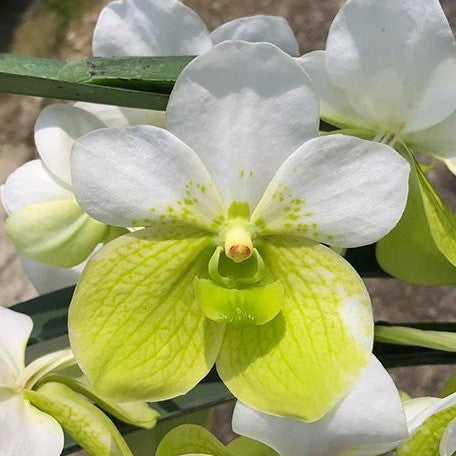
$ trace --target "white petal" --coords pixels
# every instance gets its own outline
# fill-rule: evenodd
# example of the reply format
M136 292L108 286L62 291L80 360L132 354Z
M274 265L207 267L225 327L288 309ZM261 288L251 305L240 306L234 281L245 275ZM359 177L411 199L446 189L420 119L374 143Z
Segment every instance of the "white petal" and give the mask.
M305 141L317 135L319 121L318 117L319 109L318 102L308 77L293 59L271 44L228 41L218 45L189 64L181 74L171 95L167 111L167 128L198 153L210 172L227 206L233 201L248 202L253 209L279 165Z
M73 198L72 193L56 180L52 176L44 166L42 160L31 160L20 167L9 176L4 185L0 186L0 193L1 201L4 206L7 213L9 214L27 205L58 200L64 200Z
M34 287L39 294L45 294L74 285L75 285L86 263L86 261L72 268L61 268L38 262L21 256L20 258L23 268Z
M99 17L95 28L93 40L93 55L98 56L155 56L194 55L204 52L212 46L208 31L202 19L192 10L176 0L118 0L110 3L103 9Z
M320 99L320 115L325 120L341 127L349 127L358 128L362 127L369 128L368 123L352 108L347 94L332 83L328 76L325 64L326 55L326 51L313 51L297 59L298 64L305 70L310 77Z
M0 386L13 386L25 368L24 361L25 349L33 327L32 319L28 316L0 306Z
M456 451L456 419L454 419L445 430L444 434L440 443L440 456L453 456Z
M456 393L453 394L442 399L431 397L426 397L414 399L404 402L404 407L407 418L407 423L410 435L413 435L425 421L433 415L455 405L456 403Z
M309 140L291 156L280 168L268 187L252 216L253 221L259 228L259 234L293 234L338 247L354 247L369 244L381 238L395 226L403 213L407 199L409 164L397 152L385 145L352 137L340 135L330 135Z
M274 44L285 52L292 56L299 56L299 45L295 36L289 24L285 18L277 16L256 15L258 16L244 17L235 19L220 26L213 31L210 36L214 45L229 40L239 40L251 42L268 42Z
M138 125L152 125L161 127L165 127L165 112L152 110L131 108L84 102L76 102L74 106L89 112L97 117L108 127L122 127Z
M327 43L327 69L332 82L349 93L352 104L360 114L381 128L404 127L406 132L427 128L447 117L456 107L456 42L438 0L351 0L342 7L331 26Z
M35 124L34 134L36 146L41 158L48 169L56 176L68 185L71 185L70 158L70 154L75 140L79 137L91 131L105 127L102 121L89 112L70 105L59 104L55 104L46 107L40 114Z
M96 219L117 226L146 226L171 220L177 220L209 229L219 216L223 217L224 211L212 180L202 162L192 150L166 130L151 126L138 126L128 128L104 129L87 135L76 142L72 156L73 183L76 196L79 202L87 212Z
M431 155L443 160L445 162L449 161L448 168L452 169L451 163L456 160L456 110L448 117L434 126L427 129L414 132L404 136L404 141L411 146L414 150L422 153Z
M48 415L40 411L34 407L20 395L17 394L13 395L5 390L0 390L0 454L3 456L59 456L62 451L64 443L64 437L62 429L55 419Z
M337 456L349 450L358 449L352 454L361 455L378 454L388 451L394 447L394 442L408 437L406 421L399 395L391 378L376 358L373 355L369 368L353 390L333 410L320 420L312 423L307 423L293 419L273 416L251 409L238 401L233 416L233 431L260 441L272 447L283 456Z

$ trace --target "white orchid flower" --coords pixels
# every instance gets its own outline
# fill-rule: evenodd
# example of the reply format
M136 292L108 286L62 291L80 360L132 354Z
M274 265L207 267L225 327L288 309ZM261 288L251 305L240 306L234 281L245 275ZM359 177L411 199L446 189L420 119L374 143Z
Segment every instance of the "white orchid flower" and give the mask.
M185 68L173 89L167 111L167 130L148 126L97 130L77 140L72 153L72 179L78 201L90 215L105 224L148 227L115 239L91 258L80 280L70 307L69 330L72 346L83 370L97 390L117 400L160 400L184 394L206 375L216 361L221 378L235 395L246 403L272 413L297 416L310 421L320 418L345 395L368 366L372 347L373 324L370 301L362 281L348 263L322 243L346 247L364 245L380 238L396 224L406 203L408 163L387 145L340 135L318 138L319 106L309 80L295 60L271 44L226 41L198 57Z
M41 456L59 456L63 448L64 441L62 428L54 418L34 407L29 401L27 394L42 377L56 368L72 362L74 358L71 350L64 350L46 355L34 361L26 367L24 363L25 350L33 325L31 318L0 306L0 455L5 456L32 455Z
M375 139L395 147L411 161L412 167L408 207L399 225L377 247L377 257L383 269L395 276L414 283L429 284L445 284L456 283L456 246L452 232L456 229L455 217L436 194L413 155L414 150L444 161L453 172L456 168L456 42L438 0L348 0L340 10L330 28L325 51L312 52L300 58L299 62L311 77L320 98L322 119L356 136Z
M5 184L0 187L1 200L9 217L6 226L7 232L20 253L23 266L38 293L46 293L75 284L85 264L86 258L93 252L97 245L124 231L100 223L90 218L80 207L75 200L72 188L70 168L70 155L75 139L90 131L101 128L143 124L164 125L164 113L160 112L85 103L77 103L73 106L61 104L50 105L41 112L35 125L35 143L41 159L30 161L19 168L9 176Z
M271 42L292 56L299 56L299 45L287 21L282 17L261 15L236 19L222 25L210 33L198 14L178 0L118 0L110 3L102 10L95 28L93 40L93 56L155 56L196 55L201 54L220 42L228 40L240 40L252 42Z
M378 360L372 356L369 368L351 391L339 403L335 408L318 421L307 423L293 419L268 415L248 407L240 402L237 403L234 411L232 425L235 432L262 442L274 449L282 456L370 456L382 454L396 447L398 442L408 437L406 418L398 392L391 378Z

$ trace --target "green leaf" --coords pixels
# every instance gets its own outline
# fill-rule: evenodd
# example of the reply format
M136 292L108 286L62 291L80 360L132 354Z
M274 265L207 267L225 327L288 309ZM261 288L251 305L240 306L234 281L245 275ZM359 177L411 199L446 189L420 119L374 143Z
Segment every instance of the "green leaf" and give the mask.
M441 218L452 217L433 191L430 185L424 185L423 179L427 180L417 164L413 161L411 165L411 170L409 182L409 193L406 209L398 225L377 244L377 259L383 269L393 276L411 283L431 285L456 284L456 269L453 265L437 246L434 231L440 237L445 235L445 227L453 229L452 224L445 225L441 224ZM445 241L440 240L440 244L447 243L453 245L455 233L448 232L449 240ZM436 215L432 215L433 211Z
M40 410L54 417L69 434L92 456L134 456L115 426L99 409L66 386L59 383L46 383L35 391L29 390L24 393L27 399Z
M456 333L441 331L427 331L414 328L399 326L375 326L375 338L376 342L424 347L445 351L456 352Z
M266 266L282 284L285 294L282 311L275 319L265 325L244 327L227 325L222 347L217 363L217 370L230 391L245 404L271 414L292 416L305 421L316 421L327 413L348 392L363 373L370 359L373 335L373 321L370 300L362 280L345 260L330 249L319 244L303 245L302 241L291 238L271 237L264 241L260 250Z
M168 96L178 75L193 57L166 57L96 58L69 62L4 54L0 54L0 92L70 100L85 101L131 107L161 110L165 110L168 100Z
M439 396L442 398L444 398L456 392L456 373L453 373L447 380L443 386Z
M98 244L103 241L109 231L108 226L95 220L86 214L74 199L28 205L12 213L8 218L5 224L7 234L19 252L30 259L60 267L70 267L79 264L87 258Z
M212 320L222 323L238 324L245 325L261 325L270 321L280 312L284 296L283 286L278 282L241 289L231 289L225 288L208 279L201 279L195 278L195 288L198 301L205 315Z
M169 432L162 440L157 450L156 456L182 456L186 455L191 456L201 455L218 456L241 456L241 453L232 453L205 428L197 425L182 425Z
M415 167L418 178L425 211L432 236L437 247L441 252L453 266L456 272L456 218L452 211L447 207L439 196L435 191L427 177L421 168L420 164L415 159Z
M87 384L77 379L62 375L52 374L44 378L40 383L40 385L51 382L57 382L66 385L74 391L85 396L106 412L125 423L148 429L155 427L159 414L145 402L132 402L120 404L99 395Z
M147 400L154 401L168 399L185 393L207 374L215 361L223 336L224 326L208 320L203 314L195 297L194 278L207 268L207 264L214 247L212 235L189 228L173 231L149 228L125 235L111 242L90 259L77 287L69 311L69 333L75 356L90 382L99 393L120 402Z
M435 456L440 454L439 451L440 442L448 426L456 417L456 406L452 406L432 416L424 422L416 433L396 450L396 456Z
M238 456L281 456L276 451L262 443L252 439L242 436L232 441L227 447L233 455Z

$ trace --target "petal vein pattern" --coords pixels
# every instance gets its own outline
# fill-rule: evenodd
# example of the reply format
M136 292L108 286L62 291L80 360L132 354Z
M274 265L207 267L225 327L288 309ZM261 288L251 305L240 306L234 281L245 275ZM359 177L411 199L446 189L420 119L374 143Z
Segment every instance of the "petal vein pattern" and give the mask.
M293 416L306 421L314 421L320 418L342 398L362 374L368 364L372 347L373 321L369 297L362 281L348 263L331 250L321 245L312 243L304 245L302 240L291 238L272 238L265 238L260 250L266 263L281 282L286 291L286 296L281 313L270 323L260 326L246 328L227 326L223 344L217 363L218 372L232 393L246 404L271 414ZM296 403L302 404L298 412Z
M185 393L207 374L214 362L220 346L224 326L207 320L196 302L193 281L195 276L207 267L213 241L212 237L188 230L164 232L150 228L123 236L111 242L90 260L74 295L69 312L71 343L81 367L98 391L120 401L138 400L139 396L148 400L162 400Z

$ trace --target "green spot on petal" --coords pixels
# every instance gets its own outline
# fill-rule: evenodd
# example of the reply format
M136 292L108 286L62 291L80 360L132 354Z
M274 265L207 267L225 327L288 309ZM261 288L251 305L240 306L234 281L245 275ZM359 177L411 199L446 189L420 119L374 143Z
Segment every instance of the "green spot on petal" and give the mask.
M250 215L250 206L248 203L244 202L232 202L228 210L228 216L230 219L237 218L249 219Z

